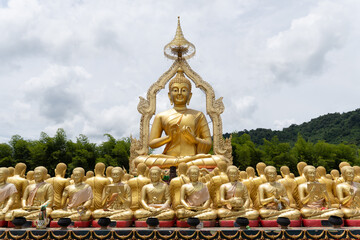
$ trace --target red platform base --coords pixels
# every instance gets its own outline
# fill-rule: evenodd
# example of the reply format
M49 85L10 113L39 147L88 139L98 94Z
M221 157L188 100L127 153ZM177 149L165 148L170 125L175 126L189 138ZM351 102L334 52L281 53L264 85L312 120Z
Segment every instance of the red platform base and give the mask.
M220 220L219 223L220 227L234 227L235 220ZM259 225L259 220L249 220L249 225L247 226L252 227L258 227Z
M203 225L203 227L215 227L216 225L216 221L214 220L211 220L207 221L202 221ZM186 222L188 221L185 221L177 220L176 225L177 223L177 227L183 228L187 228L191 226Z
M261 226L264 227L277 227L279 226L277 222L277 220L260 220ZM302 221L303 220L290 220L290 224L289 227L301 227ZM321 225L321 222L320 223Z
M91 221L74 221L74 227L77 228L85 228L90 227Z
M359 227L360 225L360 219L344 219L344 222L345 226L354 227Z
M8 222L3 220L1 220L0 223L0 227L7 227L8 226Z
M173 227L175 222L175 220L172 220L168 221L159 221L159 227ZM135 221L135 227L148 227L148 224L147 226L146 221Z
M133 221L132 220L128 220L126 221L116 221L116 226L113 227L123 228L125 227L129 227L131 226ZM91 224L92 227L100 228L101 227L98 223L98 220L93 220Z
M328 220L326 219L302 219L302 223L304 227L323 227L321 223L322 220ZM344 222L341 226L343 227L344 226Z

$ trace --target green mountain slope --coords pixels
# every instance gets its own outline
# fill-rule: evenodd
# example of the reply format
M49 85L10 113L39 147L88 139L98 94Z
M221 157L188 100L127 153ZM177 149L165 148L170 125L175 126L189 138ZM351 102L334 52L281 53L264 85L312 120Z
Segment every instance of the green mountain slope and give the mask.
M335 144L344 143L355 144L360 147L360 109L355 109L357 110L339 114L341 113L332 113L321 116L299 125L294 124L280 131L268 129L259 128L255 130L246 130L235 133L239 136L245 133L250 135L252 141L256 144L264 144L264 138L270 140L272 137L277 136L280 142L287 142L293 145L297 140L299 132L303 138L314 143L320 140L324 140L329 143ZM229 132L223 135L229 137Z

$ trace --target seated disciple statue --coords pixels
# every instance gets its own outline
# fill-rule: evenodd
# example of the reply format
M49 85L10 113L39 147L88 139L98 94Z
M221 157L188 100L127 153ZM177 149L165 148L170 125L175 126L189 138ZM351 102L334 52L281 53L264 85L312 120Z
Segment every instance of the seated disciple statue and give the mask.
M209 192L207 186L203 183L199 181L199 175L200 175L198 166L190 166L188 170L188 176L191 183L184 184L181 188L181 192L180 199L182 206L178 205L178 210L176 211L176 215L179 220L183 220L191 217L195 217L201 220L213 220L217 218L217 211L210 208L211 200Z
M295 180L296 179L291 178L290 174L290 170L288 166L282 166L280 169L281 174L283 178L279 180L279 183L283 184L287 192L287 196L289 200L289 206L293 208L296 208L297 206L296 202L293 196L295 189L297 189L297 184Z
M144 186L141 191L141 201L140 201L142 208L135 211L134 215L137 220L143 221L150 217L155 217L162 221L174 220L175 215L174 211L170 208L171 200L170 195L169 188L167 184L161 181L161 176L162 170L158 167L152 167L150 170L150 177L151 183Z
M286 217L292 220L298 220L300 217L300 212L297 210L289 206L289 201L285 187L280 183L276 181L277 176L277 172L275 167L271 166L267 166L264 171L267 182L260 185L258 190L259 192L259 202L262 207L259 211L260 217L264 220L274 220L280 217Z
M93 191L93 198L94 196L92 210L101 209L103 209L103 204L104 204L102 200L103 192L104 188L111 183L109 179L108 178L104 176L105 168L105 164L101 162L100 162L95 165L94 173L95 171L95 176L87 179L86 180L85 182L89 185L90 185Z
M299 198L303 206L301 209L301 213L304 219L326 219L333 215L343 217L343 214L341 210L336 208L332 208L330 201L329 196L326 190L326 185L318 182L315 177L316 175L316 170L314 166L308 165L303 169L303 173L305 177L307 182L303 183L298 186Z
M144 163L140 163L137 167L137 177L132 178L127 181L127 183L130 187L132 196L131 207L130 207L133 211L138 209L141 208L141 191L143 187L151 182L149 178L145 176L148 169L148 168Z
M339 208L339 202L338 198L334 196L334 192L336 196L336 186L333 180L326 177L326 171L325 167L321 166L320 166L316 168L317 178L319 183L322 183L326 185L326 190L329 196L329 200L333 208Z
M360 219L360 183L355 182L353 181L354 177L354 171L353 167L347 166L345 166L341 168L342 176L345 182L341 183L336 186L337 195L339 198L341 205L341 209L344 214L344 217L348 219Z
M228 164L224 161L220 160L217 164L219 171L218 175L213 176L208 184L208 188L210 193L211 200L212 198L213 207L217 209L218 208L222 206L221 202L220 201L220 187L221 185L229 182L228 176L226 172L227 172L227 170Z
M14 204L15 198L15 196L17 192L17 190L14 184L6 182L9 175L9 169L5 167L1 167L0 170L0 221L8 220L6 218L6 214L11 210Z
M13 209L18 209L22 207L21 199L22 199L24 193L26 188L29 184L29 182L26 178L25 180L25 174L27 166L23 163L17 163L14 170L14 176L10 176L10 173L7 181L9 183L10 183L14 184L17 190L17 192L15 195L15 197L13 205Z
M179 176L172 179L171 180L169 186L170 187L170 191L172 206L173 209L176 209L178 205L181 205L180 198L181 190L181 186L185 184L190 182L186 174L188 167L186 163L180 163L178 167L178 172Z
M64 178L67 169L67 165L64 163L58 163L55 169L55 177L50 178L46 180L46 182L52 184L52 185L54 189L54 200L53 209L61 209L61 201L63 193L64 190L66 186L70 185L70 181L68 179Z
M110 219L119 221L126 220L132 220L133 216L133 212L130 208L131 202L131 190L128 184L120 182L125 173L120 167L114 167L111 171L111 178L113 182L112 184L106 186L104 190L103 195L104 209L98 209L93 212L93 216L96 220L102 217L109 217Z
M168 94L170 101L174 108L160 113L155 116L152 126L149 139L149 147L156 148L166 145L163 154L154 154L146 156L138 156L135 160L135 164L144 163L149 166L158 166L162 168L170 168L170 166L178 166L179 163L184 162L190 165L206 166L212 168L217 166L217 162L221 160L230 161L222 155L212 155L208 154L212 146L212 140L208 124L205 116L202 112L195 110L189 109L185 106L189 104L192 95L191 90L191 83L185 76L182 69L179 68L176 76L170 81ZM161 136L164 131L165 136Z
M47 214L50 214L52 210L53 199L54 193L53 188L51 184L45 182L47 175L47 170L44 166L39 166L34 169L34 176L35 184L32 184L26 187L22 200L22 209L15 209L12 213L13 217L24 217L28 220L34 220L38 219L41 208L46 208Z
M85 175L85 171L82 167L78 167L73 170L72 177L75 183L65 187L62 196L61 206L63 209L54 210L51 214L51 217L56 220L60 218L69 218L74 221L88 221L91 216L91 212L89 209L91 205L93 199L93 195L91 187L88 184L84 183Z
M258 211L249 208L250 204L250 198L248 194L248 191L245 185L239 181L239 172L237 167L233 166L229 166L227 169L227 175L230 182L221 185L220 190L220 201L223 207L217 210L218 215L221 220L234 220L238 217L244 217L250 220L257 220L259 215Z

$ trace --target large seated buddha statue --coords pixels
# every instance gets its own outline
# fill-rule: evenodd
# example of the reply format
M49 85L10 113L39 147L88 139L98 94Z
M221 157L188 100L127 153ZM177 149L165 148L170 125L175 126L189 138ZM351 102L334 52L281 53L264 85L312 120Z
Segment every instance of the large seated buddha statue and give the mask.
M150 167L155 166L162 168L169 168L172 166L177 166L181 163L185 163L189 166L194 165L211 169L215 168L217 164L221 160L231 164L231 144L229 139L224 140L222 137L222 124L220 116L224 109L222 98L215 100L215 95L211 86L200 78L190 67L186 61L189 58L195 53L195 46L184 38L179 22L174 40L165 46L165 55L175 61L169 70L155 83L148 89L147 99L141 98L138 107L139 112L142 113L140 132L140 140L132 139L130 162L130 169L135 169L138 164L143 163ZM202 89L206 95L206 106L207 112L210 116L213 123L214 146L207 119L206 120L205 114L200 111L188 108L192 95L192 86L190 80L194 82L198 88ZM169 88L168 97L173 108L156 114L150 130L150 120L155 113L156 103L156 95L158 91L164 88L169 80ZM162 154L148 154L149 147L153 149L164 147ZM213 146L214 155L208 154Z

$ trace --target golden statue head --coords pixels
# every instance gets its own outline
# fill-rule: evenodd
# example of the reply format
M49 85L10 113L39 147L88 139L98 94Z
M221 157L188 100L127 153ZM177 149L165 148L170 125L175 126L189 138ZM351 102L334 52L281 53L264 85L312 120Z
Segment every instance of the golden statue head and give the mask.
M199 171L200 171L198 166L194 165L193 165L189 167L187 171L187 175L191 182L197 182L199 177Z
M17 163L15 166L14 173L15 175L19 175L21 177L25 177L25 174L27 167L25 163L19 162L21 163ZM11 176L11 173L10 174Z
M85 171L82 167L78 167L73 169L72 178L73 179L75 184L78 183L82 182L84 180L85 176Z
M315 167L311 165L308 165L303 168L303 173L306 179L311 182L315 181L316 175L316 171Z
M188 169L188 165L185 163L180 163L178 166L178 171L179 175L185 175Z
M326 171L325 167L321 166L318 166L316 169L317 176L318 178L325 177L326 175Z
M339 166L340 172L342 168L346 166L350 166L351 165L347 162L344 161L340 163Z
M108 166L106 169L106 177L111 177L112 173L112 169L115 167L111 166Z
M34 169L34 179L36 183L44 181L46 179L48 172L48 171L45 167L41 166L39 166Z
M248 175L246 171L240 171L240 175L239 173L241 180L244 180L248 179Z
M113 167L111 172L111 176L114 182L115 183L116 183L120 182L124 175L125 174L122 168L118 167Z
M338 170L336 169L334 169L330 171L331 177L332 175L333 180L337 180L335 179L339 178L340 175Z
M151 182L156 183L154 182L159 182L161 179L162 170L159 167L155 166L151 168L150 167L149 173Z
M90 170L86 172L86 178L88 179L92 177L94 177L94 175L95 175L93 171Z
M27 172L26 177L27 180L30 181L34 180L34 171L31 170Z
M101 162L97 163L95 166L95 170L94 168L95 175L97 175L104 176L105 168L105 164Z
M307 167L307 163L303 162L299 162L297 165L297 169L300 177L303 173L303 170L306 165Z
M264 170L264 174L268 182L272 182L276 181L277 177L277 172L275 167L273 166L266 166Z
M55 176L60 175L62 177L64 177L67 169L67 165L64 163L61 163L57 164L57 165L55 169Z
M185 76L183 70L179 68L175 77L170 81L169 86L169 91L168 96L172 105L174 104L175 106L182 105L186 106L186 104L189 105L190 100L192 96L191 89L191 82Z
M9 176L9 172L8 168L4 167L1 167L0 170L0 183L5 182L6 182L6 181Z
M138 175L142 175L144 176L147 169L147 168L146 164L142 163L139 163L137 166L137 175L140 176Z
M246 168L247 177L251 177L254 178L255 176L255 169L254 168L249 166L249 167Z
M280 172L282 176L283 177L284 177L288 175L290 175L290 170L288 166L283 166L280 168Z
M350 166L343 166L341 169L341 174L345 181L353 181L353 180L355 176L354 172L354 168Z
M9 176L14 176L15 175L15 171L14 167L8 167L9 172ZM24 177L22 175L19 176Z
M264 174L264 171L266 167L266 164L264 162L260 162L256 164L256 168L258 175L259 176Z
M226 172L230 182L233 182L239 180L239 170L236 166L230 165L232 166L228 166Z

